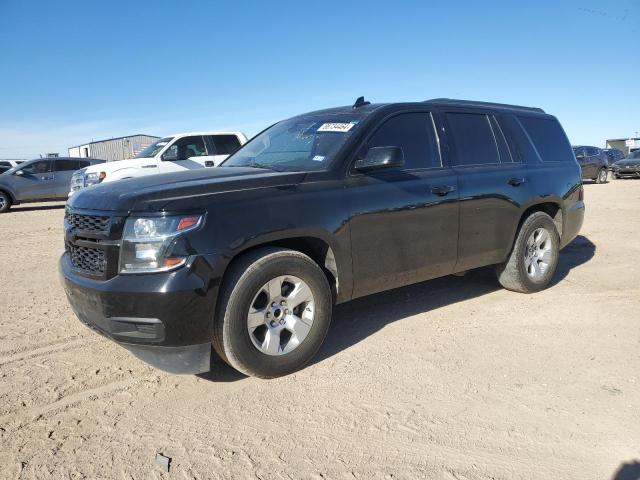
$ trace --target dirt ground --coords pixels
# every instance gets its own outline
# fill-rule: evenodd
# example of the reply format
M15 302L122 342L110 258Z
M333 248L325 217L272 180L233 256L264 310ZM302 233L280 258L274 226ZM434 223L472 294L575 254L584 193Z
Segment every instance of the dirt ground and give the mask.
M640 407L640 268L640 181L622 180L603 185L586 185L587 216L581 235L563 251L552 289L530 296L501 290L488 268L464 276L445 278L362 299L337 308L328 341L312 365L297 374L269 381L243 377L220 363L208 375L174 376L149 368L120 347L83 327L70 310L58 279L57 261L62 249L62 204L26 205L0 217L0 478L105 478L414 479L620 479L640 471ZM169 474L153 463L157 451L172 458Z

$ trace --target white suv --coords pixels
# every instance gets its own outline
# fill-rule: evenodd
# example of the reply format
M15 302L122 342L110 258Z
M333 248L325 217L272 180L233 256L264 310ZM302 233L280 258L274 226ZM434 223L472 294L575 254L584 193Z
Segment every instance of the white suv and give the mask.
M195 132L176 134L160 139L143 150L133 159L109 162L88 167L78 171L72 177L70 195L82 188L101 183L123 179L170 172L217 166L246 142L247 138L242 132Z

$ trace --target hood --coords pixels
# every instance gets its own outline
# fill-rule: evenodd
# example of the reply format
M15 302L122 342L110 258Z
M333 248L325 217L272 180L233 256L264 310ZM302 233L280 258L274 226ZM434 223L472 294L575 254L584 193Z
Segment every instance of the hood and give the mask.
M213 196L232 191L271 187L289 186L297 184L307 175L302 172L278 172L262 169L243 167L218 167L213 169L199 169L173 173L153 175L104 183L83 189L75 193L67 203L72 208L92 210L154 212L166 210L186 210L205 205Z
M627 159L620 160L614 163L613 166L629 166L640 165L640 158L636 159L627 158Z
M104 171L108 173L112 173L123 168L134 167L141 162L155 161L156 160L152 157L148 158L136 158L98 163L85 167L88 173L96 173L102 171Z

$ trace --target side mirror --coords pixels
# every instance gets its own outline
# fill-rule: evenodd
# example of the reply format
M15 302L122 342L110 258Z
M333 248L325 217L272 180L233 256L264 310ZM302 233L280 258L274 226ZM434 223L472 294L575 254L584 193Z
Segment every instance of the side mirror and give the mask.
M25 172L23 170L19 170L14 173L17 176L21 176L25 175Z
M399 147L388 146L390 147L373 147L369 149L365 157L360 159L356 160L354 167L357 170L362 172L385 169L402 167L404 164L404 158L402 149Z
M579 154L581 155L577 155L576 158L579 161L583 161L585 157L583 156L585 155Z
M177 149L173 148L172 150L171 148L165 152L161 157L163 161L176 161L178 160L178 156Z

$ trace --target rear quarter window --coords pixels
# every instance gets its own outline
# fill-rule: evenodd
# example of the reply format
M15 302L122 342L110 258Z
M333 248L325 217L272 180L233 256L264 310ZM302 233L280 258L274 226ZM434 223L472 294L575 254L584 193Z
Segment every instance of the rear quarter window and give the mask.
M519 121L531 140L543 162L574 161L575 158L565 134L558 121L552 118L528 117L518 116Z
M236 135L217 135L211 137L215 146L216 150L216 154L221 155L230 155L234 153L241 147L240 142Z

